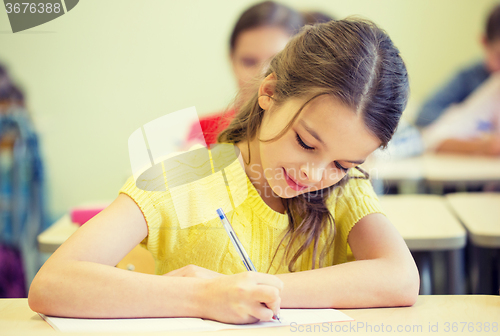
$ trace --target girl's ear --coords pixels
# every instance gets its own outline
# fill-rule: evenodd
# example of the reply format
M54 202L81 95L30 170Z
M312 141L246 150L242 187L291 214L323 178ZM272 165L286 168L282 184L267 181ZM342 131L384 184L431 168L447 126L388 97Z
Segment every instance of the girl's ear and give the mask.
M266 77L261 84L259 88L258 95L258 102L260 107L264 110L268 110L272 104L274 92L275 92L276 80L274 73L272 73Z

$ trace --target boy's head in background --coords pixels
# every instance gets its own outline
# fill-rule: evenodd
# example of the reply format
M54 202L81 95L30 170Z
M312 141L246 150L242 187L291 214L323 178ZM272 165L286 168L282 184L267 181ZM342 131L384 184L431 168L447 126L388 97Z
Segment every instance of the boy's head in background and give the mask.
M482 44L484 48L485 54L485 61L487 69L491 72L496 72L500 71L500 4L497 4L490 12L487 19L484 33L482 37Z

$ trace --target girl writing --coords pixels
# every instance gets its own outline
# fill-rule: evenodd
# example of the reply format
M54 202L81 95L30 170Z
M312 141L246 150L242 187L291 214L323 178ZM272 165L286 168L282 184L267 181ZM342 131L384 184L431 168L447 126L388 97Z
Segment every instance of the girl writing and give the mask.
M32 284L28 302L33 310L50 315L78 317L199 317L234 323L247 323L271 319L281 308L351 308L413 305L418 295L419 279L415 264L401 236L383 214L366 174L358 166L377 148L386 146L394 132L407 101L408 83L407 71L398 51L384 32L368 20L347 19L306 27L274 57L258 89L218 138L218 142L234 144L241 152L243 167L236 161L226 170L242 169L245 181L231 181L233 174L227 173L229 182L249 186L245 201L226 214L258 271L247 273L217 218L182 230L179 226L169 190L161 192L139 190L131 177L111 205L84 225L55 252L40 270ZM156 275L142 274L118 269L114 267L134 246L142 242L155 257Z

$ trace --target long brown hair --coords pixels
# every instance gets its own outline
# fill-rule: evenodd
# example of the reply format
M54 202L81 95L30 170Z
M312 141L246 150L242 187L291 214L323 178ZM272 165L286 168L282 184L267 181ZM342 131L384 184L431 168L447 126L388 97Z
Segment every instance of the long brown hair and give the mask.
M381 147L386 147L396 128L407 101L409 87L407 71L399 52L386 33L369 20L349 18L348 19L319 24L314 26L305 26L272 61L266 75L273 73L276 79L275 90L272 98L276 106L293 97L306 97L306 102L296 113L288 125L275 138L261 141L265 142L277 140L287 132L307 104L318 96L327 94L333 96L360 115L368 129L381 140ZM321 232L327 232L327 241L319 256L319 267L322 267L324 258L331 249L335 235L335 221L326 204L327 197L336 189L343 186L349 181L347 173L338 183L322 190L304 194L288 199L282 199L289 221L289 228L284 238L289 240L284 257L289 260L288 268L291 273L295 264L300 256L313 244L312 267L315 268ZM228 127L218 135L218 142L238 143L244 140L250 141L254 139L260 127L265 111L258 105L258 92L243 105ZM297 240L301 245L294 254L292 248ZM367 174L360 169L364 174L364 178L368 178Z

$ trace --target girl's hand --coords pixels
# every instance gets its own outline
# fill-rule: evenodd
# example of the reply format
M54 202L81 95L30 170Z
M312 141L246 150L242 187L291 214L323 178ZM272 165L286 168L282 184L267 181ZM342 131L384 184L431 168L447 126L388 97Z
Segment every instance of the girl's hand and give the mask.
M188 265L183 267L165 274L162 276L167 276L188 277L192 277L208 279L216 278L225 274L218 273L205 268L194 265Z
M260 320L265 321L272 321L273 315L278 314L281 300L280 296L283 288L283 283L278 277L269 274L254 272L244 272L238 274L212 278L207 281L204 291L202 293L203 300L202 305L201 317L228 323L240 324L253 323Z

